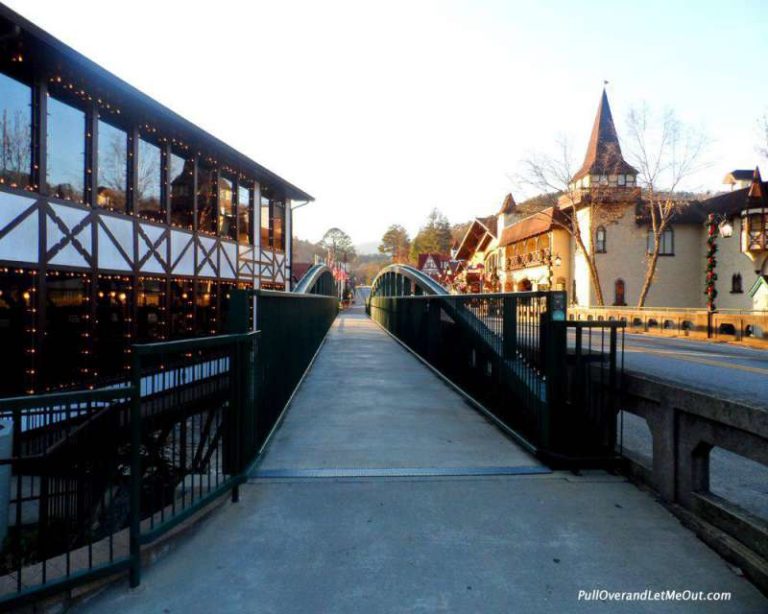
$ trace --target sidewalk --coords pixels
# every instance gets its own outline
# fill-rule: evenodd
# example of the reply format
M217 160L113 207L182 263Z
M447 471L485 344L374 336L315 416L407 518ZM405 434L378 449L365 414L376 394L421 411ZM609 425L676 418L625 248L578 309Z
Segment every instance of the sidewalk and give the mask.
M620 478L597 472L580 476L549 472L465 403L463 399L361 313L345 313L337 321L252 480L242 488L241 502L227 505L189 535L174 552L145 571L141 587L132 591L120 583L80 608L92 612L297 612L557 612L592 611L761 612L768 607L766 599L648 495ZM604 604L577 601L578 590L642 591L647 590L731 591L731 602L642 603Z

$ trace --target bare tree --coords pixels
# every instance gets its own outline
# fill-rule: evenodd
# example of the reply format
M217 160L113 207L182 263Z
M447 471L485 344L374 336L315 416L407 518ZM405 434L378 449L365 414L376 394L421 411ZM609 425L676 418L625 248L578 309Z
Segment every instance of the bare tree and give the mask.
M757 149L758 153L768 159L768 113L764 113L758 120L759 137L760 139Z
M559 195L558 204L553 207L552 224L563 229L573 238L577 253L582 255L586 263L598 305L604 305L604 300L599 273L595 257L595 239L594 234L599 226L614 222L624 215L624 210L609 198L605 188L596 185L587 190L577 187L572 180L576 170L571 153L571 148L567 139L561 136L556 140L557 154L552 156L541 154L534 154L522 161L523 171L517 181L544 193L554 193ZM585 209L589 210L587 215L579 215ZM541 212L534 215L545 216Z
M685 125L669 109L656 118L652 115L647 105L630 110L628 117L629 148L628 155L639 172L638 182L642 190L642 212L649 225L649 233L646 257L646 271L637 306L643 307L653 281L662 244L662 237L676 215L690 204L690 200L680 198L678 193L682 184L703 166L701 162L707 143L704 134Z

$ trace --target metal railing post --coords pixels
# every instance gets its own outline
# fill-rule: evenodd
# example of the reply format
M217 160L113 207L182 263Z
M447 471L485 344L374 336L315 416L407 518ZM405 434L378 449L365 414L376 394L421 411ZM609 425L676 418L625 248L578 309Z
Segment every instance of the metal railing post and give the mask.
M567 377L567 344L565 319L566 301L564 292L549 292L546 297L546 312L542 326L542 344L544 372L546 379L546 400L542 413L540 424L543 446L550 449L559 448L565 438L569 436L564 407L566 397Z
M141 526L140 522L141 504L141 363L139 355L135 351L132 355L132 367L131 376L133 388L130 413L131 453L130 471L129 536L130 574L129 583L132 588L139 586L141 579L141 547L140 534Z
M511 296L503 296L503 327L502 331L503 341L503 358L510 359L514 357L517 351L517 297Z

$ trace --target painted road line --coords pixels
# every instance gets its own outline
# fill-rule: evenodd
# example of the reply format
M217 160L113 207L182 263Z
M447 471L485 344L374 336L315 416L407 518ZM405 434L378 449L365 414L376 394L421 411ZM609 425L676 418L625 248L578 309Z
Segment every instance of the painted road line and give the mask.
M680 355L679 352L655 350L639 349L625 348L625 352L632 352L646 354L652 354L675 358L679 360L701 364L710 366L721 367L759 374L768 375L768 369L764 368L746 366L727 363L727 362L696 357Z

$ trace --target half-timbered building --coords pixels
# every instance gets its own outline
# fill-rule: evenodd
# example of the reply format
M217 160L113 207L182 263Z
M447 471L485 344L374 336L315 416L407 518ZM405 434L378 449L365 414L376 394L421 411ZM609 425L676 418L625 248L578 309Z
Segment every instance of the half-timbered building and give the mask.
M313 200L309 195L123 81L0 4L0 349L0 396L87 385L126 373L132 344L221 332L232 289L239 286L288 290L290 284L291 202Z

